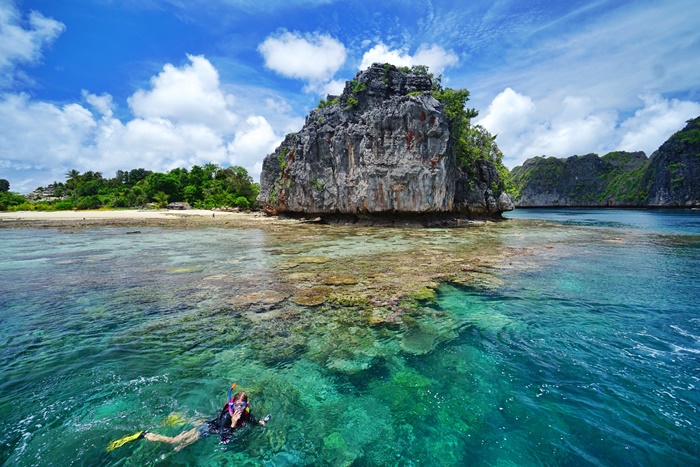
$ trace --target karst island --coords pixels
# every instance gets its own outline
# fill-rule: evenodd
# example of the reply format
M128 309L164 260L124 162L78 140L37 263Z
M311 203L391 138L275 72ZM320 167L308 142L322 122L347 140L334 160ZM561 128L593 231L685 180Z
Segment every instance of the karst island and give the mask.
M500 218L502 212L513 209L513 203L505 188L508 171L501 162L502 156L490 134L480 126L472 126L469 120L477 115L476 110L464 108L469 96L468 91L445 88L425 67L399 68L389 64L374 64L346 83L341 96L330 95L311 111L299 132L288 135L275 151L264 159L258 199L268 213L288 216L317 217L327 222L386 224L458 225L464 220L479 218Z

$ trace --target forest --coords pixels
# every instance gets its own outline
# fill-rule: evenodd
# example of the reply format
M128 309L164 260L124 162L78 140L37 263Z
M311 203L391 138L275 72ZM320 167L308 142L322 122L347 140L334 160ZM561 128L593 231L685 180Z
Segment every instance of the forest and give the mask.
M6 211L35 210L48 211L82 209L151 207L162 208L173 202L186 202L195 209L208 209L224 207L247 209L254 207L259 190L259 186L243 167L235 166L223 168L216 164L208 163L201 167L196 165L190 169L182 168L175 168L166 173L155 172L141 168L125 171L119 170L114 178L104 178L102 173L89 171L82 173L74 169L67 172L65 182L55 182L45 187L40 187L28 195L23 195L10 191L10 184L6 179L0 179L0 210Z

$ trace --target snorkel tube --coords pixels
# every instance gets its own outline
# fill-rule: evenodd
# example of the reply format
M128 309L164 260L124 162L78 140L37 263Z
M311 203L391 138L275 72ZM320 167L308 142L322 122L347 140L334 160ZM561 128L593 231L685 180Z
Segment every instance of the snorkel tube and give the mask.
M235 388L237 384L234 382L230 388L228 392L228 410L231 417L233 417L234 414L233 409L233 391Z

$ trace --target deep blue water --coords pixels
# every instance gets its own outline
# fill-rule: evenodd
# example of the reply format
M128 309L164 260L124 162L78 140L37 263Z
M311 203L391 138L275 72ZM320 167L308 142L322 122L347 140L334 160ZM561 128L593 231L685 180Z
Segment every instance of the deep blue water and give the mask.
M586 226L605 228L640 230L652 233L668 233L696 235L700 233L700 211L688 209L570 209L544 208L520 208L504 214L506 218L515 219L539 219L551 221L567 225Z
M276 234L252 229L163 230L142 228L140 235L125 235L125 228L66 231L0 229L0 463L11 465L691 465L700 463L700 314L696 308L700 293L700 211L517 210L492 233L507 247L527 248L548 240L552 245L518 260L527 266L493 270L496 281L487 286L441 285L435 303L428 303L402 326L364 327L346 309L327 307L305 309L283 302L276 306L277 316L233 314L225 302L234 290L260 283L275 288ZM219 445L212 436L176 453L169 446L137 440L111 452L104 450L109 442L144 428L172 436L217 413L232 380L251 394L254 413L274 415L267 428L247 428L229 445ZM326 237L304 241L331 244L341 254L350 239ZM452 235L470 237L466 228ZM435 243L445 234L434 230Z

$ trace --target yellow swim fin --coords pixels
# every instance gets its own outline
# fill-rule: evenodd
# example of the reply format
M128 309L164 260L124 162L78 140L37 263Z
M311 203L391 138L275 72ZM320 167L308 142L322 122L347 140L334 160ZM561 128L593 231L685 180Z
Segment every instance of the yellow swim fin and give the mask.
M117 440L110 442L106 449L107 452L110 452L122 446L127 443L135 440L141 438L145 431L140 431L131 435L128 435Z
M181 414L177 413L171 414L163 420L163 425L168 427L177 426L182 426L186 424L186 420Z

